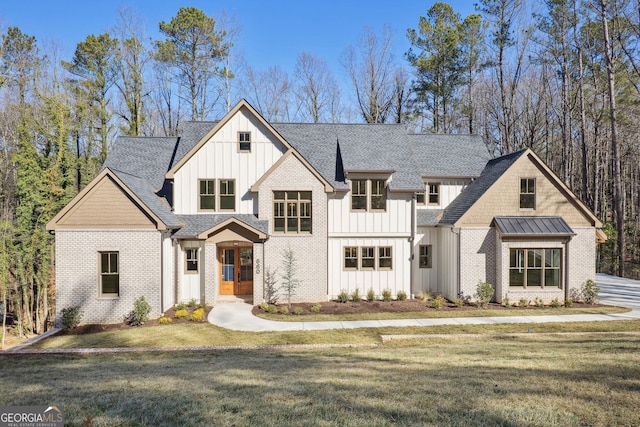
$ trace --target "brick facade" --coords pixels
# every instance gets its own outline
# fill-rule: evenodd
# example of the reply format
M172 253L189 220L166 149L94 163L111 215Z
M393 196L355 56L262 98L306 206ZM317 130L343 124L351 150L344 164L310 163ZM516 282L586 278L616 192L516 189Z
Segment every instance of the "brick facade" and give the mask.
M273 171L260 185L258 211L261 220L269 220L272 228L273 210L273 191L312 191L312 233L295 235L273 233L271 228L269 238L264 244L264 262L263 269L277 269L279 279L283 272L283 254L286 249L290 248L293 252L297 261L297 277L301 282L293 301L322 301L327 299L327 198L324 185L294 156L289 156L278 169ZM257 287L254 281L254 302L259 303L262 299L262 290ZM285 296L281 293L280 301L285 301Z
M162 260L161 247L161 232L154 230L94 230L74 231L58 230L56 234L56 317L59 322L61 310L68 307L81 306L83 311L82 323L112 323L121 322L132 309L136 298L143 295L152 308L151 317L159 317L161 313L161 264ZM119 251L119 296L115 298L104 298L99 295L99 251Z

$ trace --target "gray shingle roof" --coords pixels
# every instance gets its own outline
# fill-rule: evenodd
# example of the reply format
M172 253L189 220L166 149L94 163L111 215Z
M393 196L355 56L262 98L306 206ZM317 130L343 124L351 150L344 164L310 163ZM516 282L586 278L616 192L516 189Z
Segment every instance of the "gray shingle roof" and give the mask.
M546 216L540 217L500 216L496 216L494 219L498 229L503 236L565 236L576 235L562 217L550 217Z
M181 224L171 210L170 206L164 198L157 196L149 181L143 178L132 175L122 171L112 170L113 173L126 185L128 189L134 193L147 208L151 211L170 229L180 228Z
M389 186L392 191L420 191L425 188L421 177L477 177L487 173L483 168L489 157L480 136L451 135L407 134L405 126L397 124L319 124L275 123L273 128L310 163L336 190L348 190L344 172L365 171L378 171L393 172ZM127 175L123 179L148 207L168 225L173 226L182 222L185 226L176 236L191 235L192 231L215 226L209 222L203 223L202 215L182 216L178 220L163 200L167 187L164 175L193 148L218 122L185 122L181 137L118 137L104 166ZM429 214L421 214L418 220L430 225L434 220ZM443 215L450 220L455 217L456 209L447 210ZM267 226L261 222L249 224L261 230ZM472 194L473 183L462 193L466 196ZM465 208L467 198L458 201L459 208ZM478 184L476 190L482 190Z
M442 214L443 210L439 209L418 209L416 214L417 226L434 226L438 224L440 215Z
M489 161L484 168L480 176L463 190L461 194L452 201L446 209L439 224L452 225L466 213L471 206L483 195L527 149L505 155Z
M184 223L184 227L176 232L173 236L184 238L193 238L202 233L232 218L233 218L268 235L268 221L258 220L255 215L245 214L199 214L197 215L177 215L177 218Z

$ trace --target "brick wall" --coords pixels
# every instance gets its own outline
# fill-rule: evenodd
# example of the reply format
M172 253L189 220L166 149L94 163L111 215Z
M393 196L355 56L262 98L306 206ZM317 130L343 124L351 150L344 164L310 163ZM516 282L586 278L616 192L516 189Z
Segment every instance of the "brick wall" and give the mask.
M58 230L56 234L56 311L58 321L62 308L80 305L83 311L82 323L119 323L133 308L134 300L143 295L152 307L151 317L159 317L161 313L161 232L154 230L135 231L129 230L98 230L76 231ZM99 251L119 251L120 295L116 298L100 298L99 293Z
M485 228L465 228L460 230L460 288L465 297L473 297L479 282L485 281L495 285L496 281L495 270L496 261L495 232L494 228L487 227Z
M327 197L323 184L294 156L289 156L280 166L277 170L273 171L261 185L259 191L259 216L261 220L270 220L270 227L273 227L273 191L312 191L312 233L299 235L277 234L269 229L270 237L264 244L264 264L261 269L278 269L278 278L283 274L283 252L290 247L297 260L297 278L302 280L293 301L325 301L327 296ZM262 299L262 285L254 283L254 302L259 303ZM279 301L284 301L286 297L282 295Z

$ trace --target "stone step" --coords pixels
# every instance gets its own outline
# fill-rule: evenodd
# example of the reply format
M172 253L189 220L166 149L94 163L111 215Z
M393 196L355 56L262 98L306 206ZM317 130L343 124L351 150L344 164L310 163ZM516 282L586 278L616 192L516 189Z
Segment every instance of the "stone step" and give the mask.
M219 295L216 299L216 304L227 304L240 303L244 303L253 304L253 295Z

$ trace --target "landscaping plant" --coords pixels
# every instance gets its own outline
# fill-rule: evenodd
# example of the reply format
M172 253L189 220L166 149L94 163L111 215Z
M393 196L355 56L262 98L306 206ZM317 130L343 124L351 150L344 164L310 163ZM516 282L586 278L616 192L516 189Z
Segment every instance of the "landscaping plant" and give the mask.
M596 304L600 289L594 281L589 279L581 285L581 296L583 301L588 304Z
M487 282L481 281L477 284L475 296L478 307L482 308L486 308L491 301L493 297L495 291L492 284Z
M79 306L75 306L73 307L69 307L62 309L62 320L61 318L63 330L68 331L75 329L81 322L82 317L83 313Z
M146 300L144 296L141 296L134 301L134 308L126 317L126 323L133 326L139 326L144 324L149 319L149 315L152 309L148 302Z

